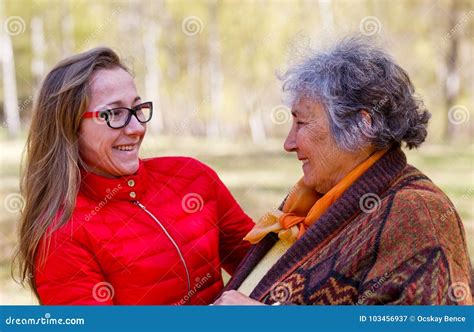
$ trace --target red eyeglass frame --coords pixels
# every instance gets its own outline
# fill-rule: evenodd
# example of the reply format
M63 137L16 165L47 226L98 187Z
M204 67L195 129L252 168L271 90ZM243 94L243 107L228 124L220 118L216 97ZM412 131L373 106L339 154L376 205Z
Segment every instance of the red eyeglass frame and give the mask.
M113 111L117 109L125 109L129 110L129 116L127 120L123 126L119 127L113 127L110 125L108 120L106 118L106 122L108 126L114 129L119 129L124 127L130 122L132 115L135 116L140 123L145 123L151 120L151 119L153 112L153 102L149 101L150 102L145 102L138 105L132 108L124 107L118 107L110 109L103 110L90 112L85 112L82 116L82 118L100 118L101 113L102 114L107 114L111 111ZM151 111L150 119L146 121L141 121L138 117L136 113L138 107L143 107L147 104Z

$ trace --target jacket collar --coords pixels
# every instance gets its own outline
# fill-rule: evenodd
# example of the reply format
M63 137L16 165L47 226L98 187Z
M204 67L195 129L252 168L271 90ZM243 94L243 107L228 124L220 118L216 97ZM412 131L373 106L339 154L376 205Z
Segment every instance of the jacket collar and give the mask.
M381 196L383 192L387 190L394 179L400 176L407 164L405 155L398 146L388 151L381 159L370 168L350 187L346 191L307 231L270 269L260 281L250 295L250 297L259 300L281 279L291 272L297 264L302 262L306 256L339 228L361 212L359 202L361 197L369 192ZM278 239L277 234L270 233L262 240L251 248L233 276L223 291L234 289L238 288L258 263L272 247Z
M132 201L140 200L146 189L148 175L142 160L139 160L139 169L135 174L116 178L108 178L89 172L88 172L81 168L81 182L80 191L87 197L99 201L121 200Z

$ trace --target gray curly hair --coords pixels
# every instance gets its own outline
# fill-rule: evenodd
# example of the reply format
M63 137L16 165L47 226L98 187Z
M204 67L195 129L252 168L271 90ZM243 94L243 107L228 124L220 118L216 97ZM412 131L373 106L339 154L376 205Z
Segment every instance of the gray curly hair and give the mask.
M431 115L425 108L422 101L414 96L415 89L407 73L384 51L372 45L366 38L354 36L344 39L327 51L314 53L300 63L293 66L285 73L279 77L283 82L283 91L290 94L290 103L294 103L303 97L308 98L323 105L328 115L332 134L336 142L340 147L350 151L355 151L370 144L380 150L404 142L409 149L419 146L427 136L427 124ZM370 115L371 123L369 125L361 110L365 110Z

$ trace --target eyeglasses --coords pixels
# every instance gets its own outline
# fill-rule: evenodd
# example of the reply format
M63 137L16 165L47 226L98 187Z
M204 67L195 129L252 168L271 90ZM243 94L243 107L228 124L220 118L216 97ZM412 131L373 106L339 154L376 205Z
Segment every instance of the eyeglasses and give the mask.
M110 109L92 112L86 112L81 118L93 118L104 119L109 127L115 129L119 129L124 127L128 125L133 114L140 123L145 123L151 120L153 112L153 107L152 102L146 102L133 107L134 108L121 107Z

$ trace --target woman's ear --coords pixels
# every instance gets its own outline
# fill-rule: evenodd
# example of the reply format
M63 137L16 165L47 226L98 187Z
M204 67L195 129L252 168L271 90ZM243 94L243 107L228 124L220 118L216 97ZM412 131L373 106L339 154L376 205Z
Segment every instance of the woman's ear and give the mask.
M363 124L369 128L372 126L372 118L370 114L367 110L363 109L362 109L359 111L362 119Z

